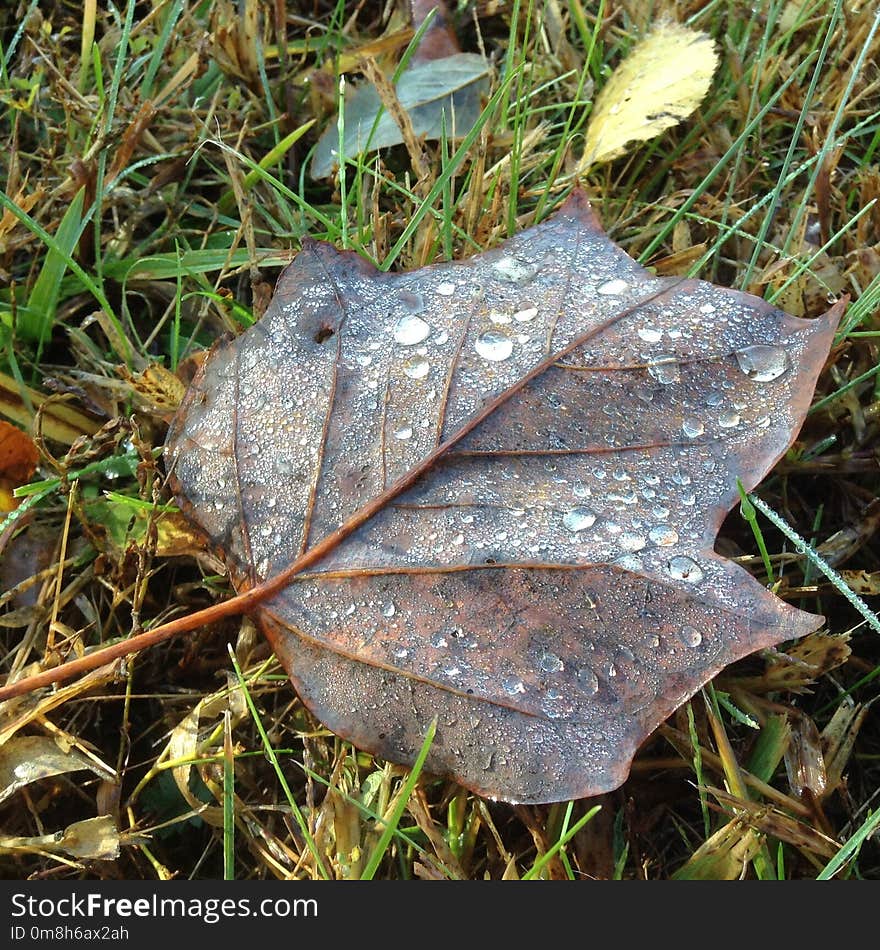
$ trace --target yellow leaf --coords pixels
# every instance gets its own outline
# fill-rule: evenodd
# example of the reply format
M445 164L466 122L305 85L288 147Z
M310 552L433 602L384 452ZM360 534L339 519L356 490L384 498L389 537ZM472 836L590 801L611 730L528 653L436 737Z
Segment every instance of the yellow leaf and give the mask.
M579 167L579 174L586 173L593 164L608 161L623 154L628 142L650 140L663 130L679 123L693 112L707 93L718 62L718 56L712 39L705 34L671 22L658 27L636 44L625 59L616 68L596 99L587 130L585 148Z

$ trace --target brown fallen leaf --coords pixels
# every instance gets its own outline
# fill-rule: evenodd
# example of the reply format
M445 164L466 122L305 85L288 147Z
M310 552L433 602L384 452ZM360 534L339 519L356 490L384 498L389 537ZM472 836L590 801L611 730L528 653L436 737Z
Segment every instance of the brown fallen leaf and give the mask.
M39 452L31 437L20 429L0 419L0 513L10 512L16 508L19 502L13 495L14 489L29 480L36 469L39 458Z
M392 761L411 764L435 715L439 726L425 767L487 796L531 803L595 795L624 782L636 747L678 706L726 665L750 652L815 631L823 619L786 605L712 547L722 519L739 498L736 479L752 489L791 444L804 416L845 303L815 321L798 320L754 297L695 280L657 278L608 240L583 194L577 191L553 217L472 259L396 274L379 272L356 256L310 240L282 275L266 316L234 341L213 351L194 380L169 432L165 457L181 506L223 553L240 592L273 578L273 595L251 607L302 699L331 730Z

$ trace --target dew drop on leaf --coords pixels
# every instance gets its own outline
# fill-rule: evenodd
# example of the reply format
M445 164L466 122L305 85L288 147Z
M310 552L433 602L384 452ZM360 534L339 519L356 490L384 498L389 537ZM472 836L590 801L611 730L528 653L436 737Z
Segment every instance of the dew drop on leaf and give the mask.
M429 361L420 357L409 359L404 365L404 371L405 375L413 379L423 379L428 376L430 369Z
M562 520L565 527L570 531L575 533L589 528L595 524L597 517L594 511L587 507L579 506L566 512Z
M684 580L690 583L697 583L703 579L704 573L698 564L691 558L683 555L679 555L672 558L668 564L668 571L673 578Z
M475 341L475 351L483 358L489 361L498 362L508 359L513 351L513 340L501 331L490 330L481 334Z
M394 328L393 334L395 341L405 346L414 346L424 341L430 333L430 326L418 316L408 315L399 319Z
M751 379L757 382L770 382L780 377L788 370L790 363L787 351L782 346L758 344L745 347L735 352L735 356L740 369Z

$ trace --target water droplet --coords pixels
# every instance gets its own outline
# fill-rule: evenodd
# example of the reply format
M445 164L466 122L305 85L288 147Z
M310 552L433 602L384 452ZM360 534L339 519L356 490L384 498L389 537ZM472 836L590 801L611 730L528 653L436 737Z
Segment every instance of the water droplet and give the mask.
M389 618L393 617L396 612L396 608L393 602L389 601L384 604L382 609L382 613L384 617Z
M400 318L394 327L393 336L396 342L406 346L416 345L424 341L430 333L430 326L419 317L410 315Z
M411 426L406 426L396 429L393 434L395 438L404 441L409 440L413 434L413 430Z
M651 343L659 342L662 337L662 331L652 327L641 327L637 330L637 334L643 341Z
M562 519L564 526L570 531L574 533L587 529L594 525L597 519L596 514L590 509L586 507L580 506L572 509L565 513Z
M458 546L464 544L464 535L459 532L452 540L452 544Z
M788 370L790 363L787 351L782 346L757 344L736 351L735 356L740 369L751 379L758 382L769 382L781 376Z
M509 695L514 696L525 692L525 686L520 678L509 676L502 679L502 687Z
M646 541L644 537L630 532L624 532L619 539L619 543L622 549L628 552L635 552L643 549L646 545Z
M499 331L491 330L483 333L475 340L475 351L486 360L499 362L509 358L513 350L513 341L505 334Z
M538 314L538 309L535 307L528 307L520 310L514 313L513 318L519 322L527 323L532 321Z
M650 529L648 536L651 542L659 546L670 546L676 544L679 539L678 533L671 527L667 525L658 525Z
M367 354L356 354L355 360L359 366L364 367L371 365L372 361L372 357Z
M603 295L619 295L623 293L629 288L629 284L624 279L616 278L607 281L603 283L596 288L596 292Z
M691 648L695 648L701 644L703 638L701 634L694 626L684 626L678 634L679 638L683 644Z
M442 282L436 288L437 294L444 296L451 296L455 293L456 286L453 282Z
M511 256L505 256L498 259L492 266L499 278L510 283L522 283L534 277L537 269L534 265Z
M546 673L558 672L564 669L564 663L559 657L551 652L545 652L540 658L538 663L540 670Z
M585 667L577 670L576 679L585 692L589 695L594 695L598 692L599 684L597 676L591 669Z
M729 409L722 412L719 416L718 423L721 428L732 428L738 426L741 420L738 413L734 409Z
M707 314L711 314L715 312L717 308L713 305L708 303L702 305L699 309L700 313Z
M649 375L660 383L665 385L675 383L680 381L680 371L678 362L672 357L661 357L648 363L647 368Z
M724 400L723 394L719 392L711 392L706 399L706 405L713 408L719 406Z
M691 438L697 438L705 432L705 426L700 420L692 417L689 417L684 420L682 424L682 430L686 437Z
M430 373L430 365L428 361L421 357L416 357L405 362L403 369L406 376L413 379L424 379Z
M689 557L681 555L672 558L668 563L668 570L670 575L674 578L684 580L690 583L697 583L703 579L704 573L697 563Z
M449 338L447 331L442 331L436 335L433 341L436 345L443 345L447 343Z

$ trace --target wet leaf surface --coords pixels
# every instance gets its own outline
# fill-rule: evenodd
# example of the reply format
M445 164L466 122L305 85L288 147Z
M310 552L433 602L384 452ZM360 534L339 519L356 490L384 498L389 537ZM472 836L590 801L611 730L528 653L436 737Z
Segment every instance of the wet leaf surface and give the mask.
M224 555L237 590L247 590L286 570L287 584L253 612L303 700L329 728L389 760L411 764L435 715L439 724L427 767L489 797L532 802L596 795L624 782L636 747L676 708L721 668L751 652L816 630L823 619L786 605L712 547L722 520L738 499L736 478L752 489L790 445L803 419L844 304L814 322L797 319L754 297L702 282L655 277L607 239L583 194L576 193L552 218L469 260L390 275L325 243L309 242L281 276L266 316L238 338L214 351L197 374L168 435L166 460L180 504Z

